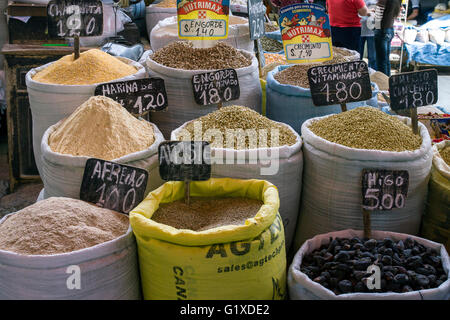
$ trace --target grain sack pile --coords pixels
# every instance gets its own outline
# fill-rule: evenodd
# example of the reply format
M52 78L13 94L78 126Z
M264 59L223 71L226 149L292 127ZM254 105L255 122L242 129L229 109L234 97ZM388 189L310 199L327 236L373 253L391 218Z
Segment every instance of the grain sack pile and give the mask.
M60 59L46 68L36 73L32 78L34 81L51 84L70 85L86 85L107 82L117 79L129 76L136 73L137 69L132 65L125 63L110 55L98 49L93 49L81 53L79 58L74 61L74 54L65 56Z
M147 193L163 184L158 172L157 150L159 145L163 140L162 135L157 127L153 124L144 120L138 120L117 102L107 97L101 96L94 96L77 108L71 115L52 126L45 132L42 142L43 169L44 197L60 196L78 198L84 170L87 159L92 157L140 167L148 171L150 176L147 186Z
M211 48L194 48L192 44L180 41L171 43L150 55L147 61L147 68L151 77L159 77L165 79L166 90L169 98L167 112L152 113L152 119L168 140L172 131L184 123L217 110L217 105L198 105L194 99L192 77L197 74L223 69L232 68L236 70L240 89L240 95L239 99L223 103L224 106L234 104L244 105L258 112L261 110L261 88L259 80L258 61L252 53L242 50L238 50L220 41Z
M154 131L152 124L146 121L139 120L133 116L117 102L107 97L101 96L94 96L87 101L73 112L70 116L59 123L49 137L49 146L54 152L76 156L84 156L93 157L110 160L122 157L126 155L144 150L150 147L155 140Z
M184 189L184 182L169 182L149 194L147 198L130 213L130 222L137 239L142 286L145 299L158 300L166 299L195 300L203 299L234 300L273 300L285 299L286 290L286 266L285 243L282 221L278 213L279 202L277 189L267 181L260 180L214 179L207 181L191 181L190 193L193 201L188 207L183 203Z
M0 220L0 299L136 299L140 297L136 247L135 239L131 231L128 216L78 200L59 197L52 197L27 207ZM73 265L82 266L81 288L72 293L67 287L68 269Z
M287 125L273 121L246 107L234 105L225 107L209 114L189 122L172 132L171 139L188 141L193 140L203 140L211 143L212 177L227 177L243 179L266 179L278 188L281 205L279 211L282 218L286 237L286 248L288 252L294 235L299 209L301 191L302 171L303 165L302 161L303 155L301 151L302 140L295 131ZM242 159L239 163L236 159Z
M409 176L408 194L403 208L394 208L387 214L382 210L375 210L370 212L372 229L399 232L414 235L418 235L426 198L432 157L431 142L428 131L423 124L419 123L419 136L413 133L409 118L391 116L371 107L360 107L353 110L334 115L309 119L302 126L304 161L303 184L309 186L303 189L299 220L295 240L297 249L306 240L317 234L350 228L363 229L361 183L362 169L408 170Z
M289 124L298 132L305 121L312 118L342 111L340 105L322 106L318 107L313 104L307 73L310 68L316 66L347 62L352 60L350 55L346 54L347 50L333 47L334 52L334 56L332 60L319 63L290 65L280 65L281 63L274 64L273 66L278 65L270 71L266 70L267 74L266 95L266 113L269 118L273 120ZM372 82L372 98L365 102L357 102L347 103L347 109L350 110L365 104L377 107L378 104L377 99L378 88L376 84Z
M65 56L56 61L31 70L27 73L26 78L27 91L29 95L30 107L32 113L33 149L37 167L42 177L41 143L44 132L52 125L71 114L74 110L94 94L97 84L117 80L125 81L142 78L146 76L145 68L138 63L128 59L119 57L114 57L98 49L93 49L80 53L80 58L74 61L73 54Z
M426 211L423 220L421 232L422 236L434 241L442 243L446 246L447 250L450 251L450 141L446 140L438 143L433 146L433 162L429 187Z

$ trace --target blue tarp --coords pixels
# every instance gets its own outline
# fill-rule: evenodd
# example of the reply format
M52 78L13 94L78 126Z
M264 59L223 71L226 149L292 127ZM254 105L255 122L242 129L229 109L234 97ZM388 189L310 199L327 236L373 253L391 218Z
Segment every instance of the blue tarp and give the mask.
M428 29L443 28L450 27L450 15L446 15L432 20L431 20L419 27L416 28L418 29Z
M408 62L415 61L421 63L445 66L450 66L450 43L446 42L442 45L440 45L430 42L426 43L418 42L417 41L411 44L406 44L405 42L405 47L408 54ZM442 17L432 20L417 28L418 29L433 29L440 28L445 29L450 27L450 14Z
M443 45L439 45L431 42L426 43L416 42L412 43L414 44L405 44L405 47L408 53L408 63L412 60L421 63L436 65L446 66L450 66L450 43L444 43Z

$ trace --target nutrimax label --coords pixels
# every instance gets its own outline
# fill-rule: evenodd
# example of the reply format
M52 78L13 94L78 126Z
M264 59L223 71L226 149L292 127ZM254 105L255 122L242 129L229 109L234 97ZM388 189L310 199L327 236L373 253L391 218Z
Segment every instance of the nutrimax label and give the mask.
M280 10L280 26L284 49L287 61L290 63L304 63L325 61L333 59L331 36L329 20L324 8L320 5L303 3L301 4L295 4L284 7Z
M228 38L228 28L229 0L177 0L178 31L179 31L179 39L200 40L216 40Z

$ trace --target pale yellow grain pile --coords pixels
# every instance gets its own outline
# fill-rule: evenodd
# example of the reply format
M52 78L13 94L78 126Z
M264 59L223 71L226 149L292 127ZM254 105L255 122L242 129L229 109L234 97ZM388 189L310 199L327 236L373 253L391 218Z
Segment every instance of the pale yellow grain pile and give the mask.
M397 118L372 107L360 107L355 109L337 114L318 120L313 121L308 128L315 134L329 141L349 147L360 149L370 149L401 152L409 150L411 151L420 148L422 141L421 135L415 135L410 127Z
M34 81L51 84L72 85L86 85L107 82L135 74L137 70L134 66L129 65L110 55L98 49L92 49L82 53L76 61L73 54L65 56L55 62L48 67L33 76Z
M117 159L128 154L144 150L153 144L155 140L153 128L151 124L144 120L138 120L117 102L107 97L101 96L94 96L80 106L67 118L63 120L49 138L49 147L55 152L77 156L86 156L109 160Z
M129 227L129 221L128 216L112 210L101 208L89 203L80 200L60 197L51 197L29 206L8 217L0 226L0 250L4 250L29 255L42 255L66 253L94 246L117 238L126 233Z

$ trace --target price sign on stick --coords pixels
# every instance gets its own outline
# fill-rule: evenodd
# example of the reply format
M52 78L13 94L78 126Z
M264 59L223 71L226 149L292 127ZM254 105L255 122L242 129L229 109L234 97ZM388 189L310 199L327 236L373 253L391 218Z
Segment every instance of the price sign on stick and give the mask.
M248 12L249 16L248 21L249 21L250 37L251 40L255 40L259 39L265 35L265 18L266 8L261 0L248 0Z
M370 233L370 211L379 210L391 210L397 208L399 209L404 208L406 201L408 192L409 180L409 173L405 170L393 170L371 169L363 169L362 174L362 202L364 218L365 232Z
M103 7L101 1L85 0L51 0L48 4L47 8L48 26L49 35L53 37L74 37L75 35L85 37L102 35L103 31Z
M367 100L372 97L372 93L369 74L367 64L363 61L353 61L343 63L328 65L324 65L310 68L307 73L310 86L313 103L317 106L323 106L341 104L342 111L346 111L346 103Z
M390 108L395 111L405 109L411 109L411 113L412 125L414 133L418 135L417 107L425 106L435 104L438 99L438 81L437 72L434 68L427 70L403 73L396 75L392 75L389 79Z
M210 146L208 142L198 141L168 141L160 144L159 149L159 171L162 179L168 181L185 181L185 200L187 204L189 204L190 190L190 181L205 181L210 179L211 175L211 165Z
M313 4L302 3L286 6L280 9L280 16L279 21L285 54L286 58L289 63L305 63L325 61L333 59L330 25L328 16L325 12L325 8L319 5Z
M220 109L222 102L227 102L233 100L239 99L240 95L240 90L238 78L236 70L232 69L225 69L206 73L197 74L192 77L193 92L196 103L200 105L205 105L218 104Z
M228 30L229 0L216 0L212 1L208 0L177 0L178 33L180 39L197 40L216 40L228 38Z
M261 0L247 0L249 18L248 19L249 23L250 39L255 41L254 42L255 53L258 60L259 70L261 77L261 68L265 66L264 56L261 49L260 51L261 45L259 39L265 35L265 18L266 8Z
M167 107L168 103L164 80L160 78L148 78L143 79L106 83L98 85L95 90L95 95L103 95L113 99L120 103L132 114L141 116L151 111L158 111L163 110Z
M80 190L80 199L86 201L93 203L99 206L124 213L128 213L144 199L148 178L148 172L143 169L104 160L93 158L87 160Z

